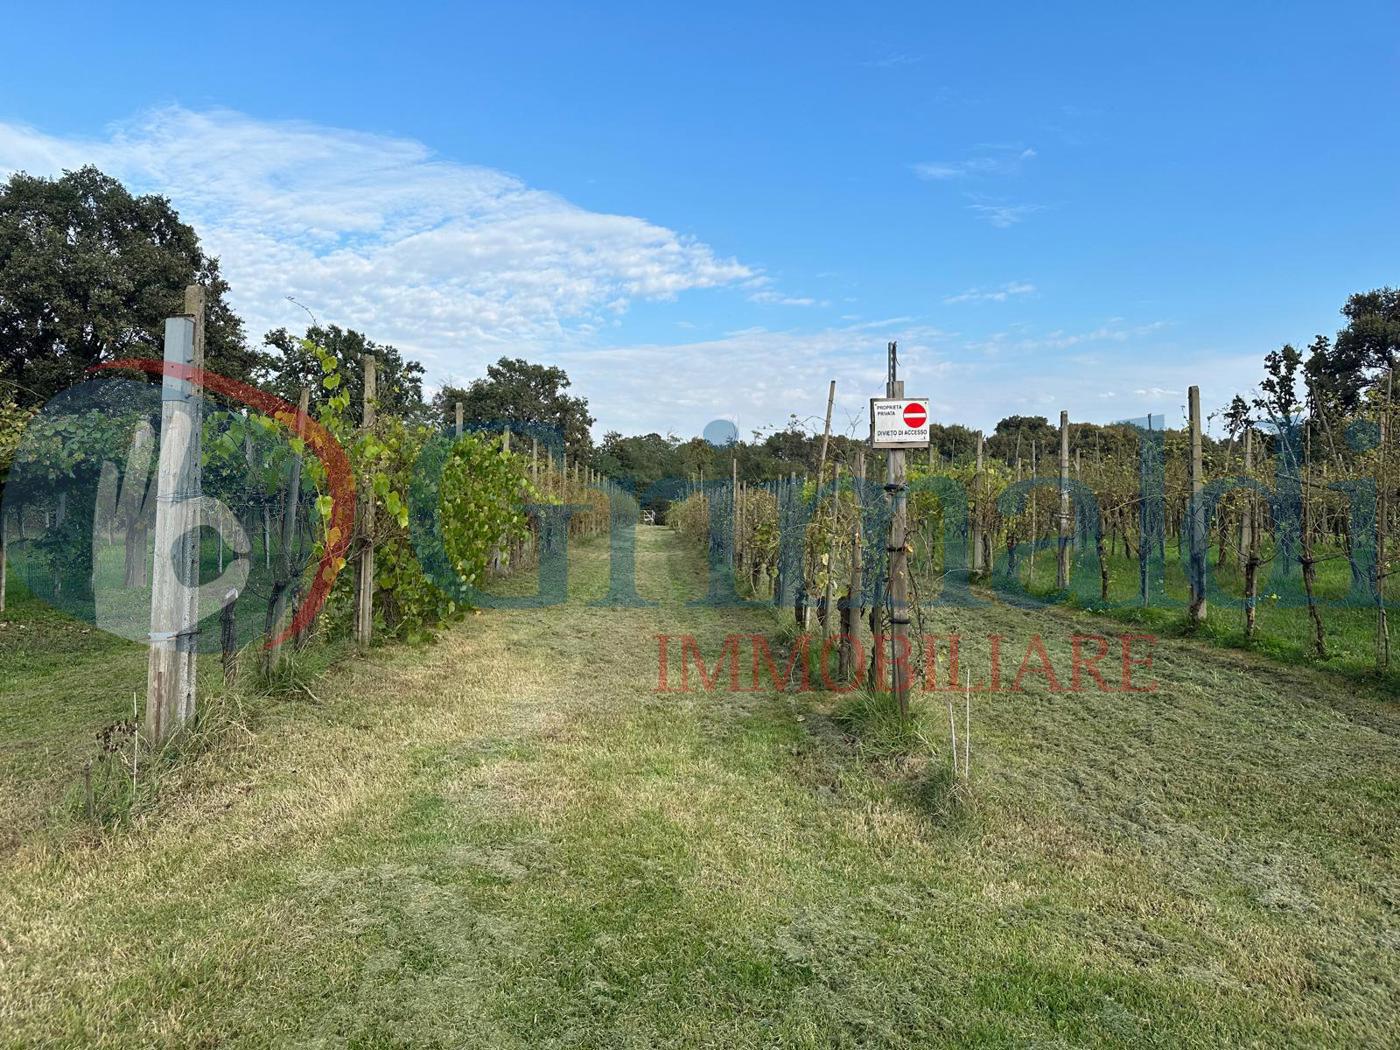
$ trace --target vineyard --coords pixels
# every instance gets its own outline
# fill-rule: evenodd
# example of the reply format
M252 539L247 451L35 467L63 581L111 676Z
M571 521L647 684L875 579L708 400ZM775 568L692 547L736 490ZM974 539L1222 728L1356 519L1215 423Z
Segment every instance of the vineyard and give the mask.
M1290 420L1286 430L1243 422L1223 441L1201 441L1198 423L1165 430L1160 417L1110 426L1070 423L1064 413L1057 431L1042 419L1000 441L1010 454L992 457L982 433L969 433L960 455L934 447L912 458L907 481L910 605L920 635L942 633L959 606L982 600L1068 604L1157 630L1182 631L1400 687L1389 653L1387 606L1397 595L1386 539L1395 526L1394 484L1383 439L1389 425L1383 406L1337 421L1335 434ZM731 455L734 479L691 484L670 515L675 527L743 582L744 593L791 609L796 627L842 636L840 666L851 668L851 642L890 637L887 544L891 516L884 464L858 442L836 440L819 473L751 483L739 480L739 449ZM1192 504L1192 436L1200 448L1200 497ZM968 585L987 589L978 598Z
M317 365L321 403L313 425L304 386L298 407L264 412L212 395L202 408L196 484L215 511L202 510L192 570L201 582L185 704L171 714L152 670L142 714L140 698L84 689L40 717L30 703L12 711L9 767L18 801L4 835L12 846L53 817L54 806L100 826L132 820L159 790L153 774L173 763L219 716L201 717L200 705L240 694L283 696L288 689L313 695L306 681L343 658L346 645L363 652L374 640L421 643L460 619L487 598L490 582L558 561L567 541L606 534L616 520L637 521L636 501L619 485L565 453L542 427L535 436L462 423L429 421L379 411L380 393L392 404L394 390L376 390L374 359L366 358L354 405L349 381L337 359L309 340L301 348ZM18 601L21 628L35 618L35 642L71 617L132 643L146 641L162 598L153 575L160 547L157 480L146 481L157 460L161 388L119 379L104 379L78 387L37 413L17 414L10 472L5 491L0 611ZM352 507L331 477L335 460L309 440L314 425L343 453ZM220 688L193 684L200 653L208 653ZM335 582L303 617L322 575ZM27 662L11 662L22 677Z
M296 346L315 374L292 402L208 380L195 442L179 442L183 374L147 384L118 373L78 387L19 420L3 518L10 602L0 622L0 782L12 815L0 839L0 1021L16 1045L796 1045L1386 1045L1395 1035L1393 955L1397 707L1388 644L1393 500L1387 400L1369 399L1328 426L1319 407L1282 423L1240 413L1210 440L1194 388L1181 427L1009 417L991 436L946 424L919 450L886 451L830 430L793 429L760 442L690 443L690 478L629 472L622 458L650 440L609 438L587 455L549 426L467 407L480 386L414 410L400 404L401 364L365 350L348 363L310 336ZM161 574L188 554L199 629L163 648ZM191 549L160 558L172 515L197 483L200 514ZM154 669L187 671L188 703Z

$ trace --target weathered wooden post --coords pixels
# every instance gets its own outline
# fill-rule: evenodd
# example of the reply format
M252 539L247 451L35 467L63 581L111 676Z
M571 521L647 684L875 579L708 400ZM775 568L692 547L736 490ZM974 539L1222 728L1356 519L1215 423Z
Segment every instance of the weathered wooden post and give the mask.
M455 437L461 437L464 429L464 403L459 400L455 402Z
M1255 506L1252 490L1247 505L1241 516L1240 525L1240 549L1242 560L1247 560L1253 544L1255 521ZM1253 476L1253 430L1251 426L1245 426L1243 438L1243 454L1244 472L1247 478Z
M1375 581L1377 608L1376 631L1376 664L1378 670L1387 671L1390 661L1390 644L1385 589L1389 573L1387 566L1387 544L1389 533L1390 499L1388 464L1388 441L1392 427L1391 420L1394 371L1393 366L1388 369L1386 400L1380 415L1378 464L1375 567Z
M1244 603L1246 640L1253 640L1256 628L1259 556L1257 531L1259 526L1259 513L1257 495L1251 488L1241 522L1241 557L1244 568ZM1246 476L1252 478L1254 465L1252 427L1246 426L1244 437L1244 467Z
M888 450L886 489L891 493L892 507L888 546L889 554L889 591L891 610L890 665L890 684L901 718L907 717L909 704L909 632L910 616L907 544L906 462L904 448ZM897 378L897 344L892 341L887 347L889 372L888 397L897 399L904 398L904 383Z
M865 448L856 448L854 483L855 506L852 533L852 555L850 571L849 589L842 609L839 670L842 680L847 680L859 670L854 654L855 644L863 612L862 535L863 489L865 478Z
M839 482L841 465L839 461L834 464L831 521L831 534L826 553L826 578L823 597L823 613L821 620L823 642L825 642L834 622L839 634L840 626L833 609L835 561L835 556L837 549L837 529L839 502Z
M819 516L821 493L825 464L828 452L836 382L833 378L829 384L828 398L826 407L822 442L814 492L814 505L811 520L816 520ZM805 530L804 528L802 581L799 593L801 603L799 627L804 630L810 629L811 615L811 597L812 585L815 581L815 553L810 562L806 555Z
M1069 581L1070 527L1071 518L1070 509L1069 474L1069 428L1067 411L1062 410L1060 416L1058 544L1057 574L1056 583L1058 588L1067 588Z
M164 374L162 385L162 419L158 471L147 699L143 734L152 745L162 744L194 717L196 706L196 671L201 485L200 460L200 432L202 425L202 390L183 369L203 369L205 296L203 286L191 285L185 289L184 315L166 320L164 342L164 362L182 368L182 375Z
M1031 545L1028 560L1028 582L1033 586L1035 573L1035 563L1038 546L1038 531L1037 498L1039 494L1038 486L1033 485L1028 493L1030 501L1030 533ZM1031 478L1033 482L1038 481L1038 439L1032 442L1031 457Z
M1190 545L1188 554L1190 593L1189 616L1192 623L1202 623L1207 618L1205 586L1207 533L1202 495L1204 485L1200 398L1199 386L1191 386L1188 391L1189 461L1190 512L1188 521Z
M371 486L366 488L361 501L361 548L357 564L355 634L356 643L363 647L370 646L372 639L373 618L372 602L374 587L374 546L373 533L375 517L375 496ZM366 354L364 358L364 387L362 417L362 426L367 433L375 424L376 379L376 361L372 355Z
M303 463L301 455L294 455L290 468L286 498L281 522L279 555L277 571L272 584L272 598L269 606L265 628L268 643L264 652L264 667L270 670L276 667L281 657L281 623L287 607L295 569L293 555L299 506ZM298 428L309 412L310 386L303 386L300 393L297 414Z
M7 584L7 551L8 529L8 515L0 509L0 614L5 612L5 596Z
M736 589L738 582L740 529L739 496L737 466L737 443L731 455L731 485L730 490L731 508L731 536L730 565L734 571Z
M984 442L983 432L979 430L977 434L976 463L970 512L971 522L970 530L972 547L971 570L974 576L981 576L985 569L985 558L982 521L983 505L982 492L983 488Z

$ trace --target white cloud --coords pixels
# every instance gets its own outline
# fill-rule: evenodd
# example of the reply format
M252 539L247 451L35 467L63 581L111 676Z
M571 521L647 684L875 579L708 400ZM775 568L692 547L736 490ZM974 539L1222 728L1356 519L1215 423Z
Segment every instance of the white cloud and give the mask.
M94 139L70 139L0 122L0 169L50 173L92 162L139 190L167 194L220 259L252 338L275 326L301 327L306 316L284 298L293 295L327 321L355 326L425 362L431 382L478 375L483 364L507 352L564 366L605 429L697 435L710 419L736 416L742 433L796 416L819 427L829 379L838 379L836 430L864 434L870 396L883 390L886 340L899 339L901 367L911 393L932 397L937 419L986 427L1028 405L1069 409L1074 419L1173 410L1190 383L1201 383L1207 404L1222 404L1255 381L1258 355L1182 350L1165 341L1164 325L1111 319L1071 331L1019 327L977 337L937 331L915 316L888 316L813 330L753 328L746 300L804 305L805 297L778 292L769 276L678 233L634 217L593 213L499 171L445 161L417 142L295 123L268 123L230 112L198 113L174 107L147 114ZM613 326L632 303L718 286L731 288L737 309L726 321L734 330L709 340L699 334L722 329L701 316L666 318L678 325L707 321L685 344L620 345ZM950 296L956 302L997 301L1035 293L1028 281ZM1096 364L1076 364L1055 353L1073 346L1095 353ZM976 198L985 208L1031 209ZM1105 404L1104 390L1120 392Z
M898 339L900 368L908 394L931 397L935 419L989 429L1007 415L1028 412L1053 417L1063 407L1075 421L1109 422L1152 412L1175 420L1190 384L1201 384L1205 405L1224 405L1237 390L1249 390L1258 370L1258 354L1187 349L1162 340L1171 327L1160 323L1130 324L1115 320L1081 332L1000 332L978 342L904 317L813 331L750 328L678 346L654 344L563 352L558 359L588 397L602 429L696 435L714 418L735 418L746 440L753 429L796 417L810 429L820 429L829 379L838 380L833 431L857 437L867 433L868 399L884 390L886 340ZM1095 364L1069 367L1056 350L1067 345L1096 347Z
M994 289L973 288L959 294L947 297L942 301L947 305L971 302L1004 302L1013 297L1029 295L1036 293L1035 285L1022 281L1008 283Z
M751 302L766 304L794 306L810 306L819 305L818 301L810 297L788 296L770 289L765 289L753 293L748 297ZM820 305L828 305L824 300Z
M863 62L862 65L873 68L890 69L921 63L925 56L901 52L893 52L879 58Z
M837 379L837 399L832 421L835 433L863 435L868 425L868 398L884 389L886 341L899 340L901 369L918 382L931 386L954 366L944 333L903 318L887 321L810 331L751 328L679 346L652 344L604 349L576 349L556 355L579 389L588 393L591 409L605 428L627 432L672 430L683 436L699 434L707 422L720 418L736 419L746 440L755 427L784 423L791 414L819 430L829 380Z
M1007 176L1019 173L1024 164L1038 155L1035 149L1029 147L998 145L984 145L975 148L969 157L956 161L933 161L917 163L912 166L916 175L923 179L936 181L981 176Z
M636 217L591 212L500 171L442 160L417 141L292 122L264 122L230 111L195 112L173 107L148 112L93 139L64 138L0 122L0 170L52 174L91 162L134 188L167 195L220 262L251 338L276 325L300 326L305 316L285 300L289 295L310 306L322 320L358 327L423 359L430 372L472 371L504 350L575 343L615 320L634 300L667 300L687 290L737 284L759 276L753 268L718 255L704 243Z
M984 219L993 226L999 228L1008 228L1022 221L1030 215L1043 209L1041 205L1033 204L1015 204L975 195L969 195L973 203L968 204L968 209Z

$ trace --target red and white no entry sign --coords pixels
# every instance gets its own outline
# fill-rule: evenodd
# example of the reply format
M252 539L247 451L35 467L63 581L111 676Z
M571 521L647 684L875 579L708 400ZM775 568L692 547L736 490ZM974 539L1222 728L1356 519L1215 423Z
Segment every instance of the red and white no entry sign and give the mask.
M927 447L929 440L929 428L930 418L927 398L877 398L871 400L872 447L889 449Z

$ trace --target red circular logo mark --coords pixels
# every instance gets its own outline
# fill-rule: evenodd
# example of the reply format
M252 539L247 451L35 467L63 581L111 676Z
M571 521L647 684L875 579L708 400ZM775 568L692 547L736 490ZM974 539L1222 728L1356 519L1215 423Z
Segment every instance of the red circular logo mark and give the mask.
M927 420L927 412L923 405L916 403L910 403L904 407L902 415L906 426L913 429L921 428Z
M296 406L254 387L202 369L155 359L121 359L93 366L89 371L130 369L161 376L170 375L243 404L278 421L290 432L301 438L325 466L332 504L323 554L314 580L292 620L278 638L266 641L266 649L281 644L307 628L325 603L335 579L344 565L355 523L356 505L356 486L347 454L331 433L316 420L299 412Z

